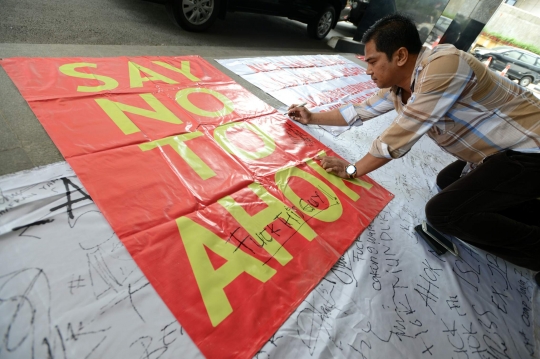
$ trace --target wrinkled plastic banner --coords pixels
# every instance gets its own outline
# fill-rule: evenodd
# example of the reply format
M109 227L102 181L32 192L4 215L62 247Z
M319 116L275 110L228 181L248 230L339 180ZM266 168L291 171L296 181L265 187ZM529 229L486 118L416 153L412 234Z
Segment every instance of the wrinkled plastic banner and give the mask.
M313 156L336 154L198 56L181 57L91 58L5 58L1 63L149 281L204 355L209 358L251 358L281 325L357 237L392 198L391 194L369 178L343 180L325 172Z
M215 60L244 79L288 106L295 104L306 103L312 112L326 112L351 103L359 103L366 99L379 90L376 85L363 67L339 55L307 55L303 56L287 56L256 58L224 59ZM319 126L333 135L337 136L347 130L347 126Z

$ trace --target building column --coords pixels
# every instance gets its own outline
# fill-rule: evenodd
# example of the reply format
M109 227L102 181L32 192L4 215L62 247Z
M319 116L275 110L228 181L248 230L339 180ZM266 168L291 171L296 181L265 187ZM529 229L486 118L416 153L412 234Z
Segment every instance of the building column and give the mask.
M487 23L502 2L502 0L475 0L468 1L461 7L446 31L441 38L440 43L448 43L453 44L457 48L464 51L468 51Z

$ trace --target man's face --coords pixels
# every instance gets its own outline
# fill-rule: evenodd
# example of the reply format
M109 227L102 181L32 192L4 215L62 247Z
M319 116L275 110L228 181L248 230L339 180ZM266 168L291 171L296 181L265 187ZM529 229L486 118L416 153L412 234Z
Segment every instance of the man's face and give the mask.
M382 52L377 52L375 43L372 39L365 44L365 60L368 64L367 73L379 88L387 88L397 84L399 77L398 68L393 59L389 60L386 54Z

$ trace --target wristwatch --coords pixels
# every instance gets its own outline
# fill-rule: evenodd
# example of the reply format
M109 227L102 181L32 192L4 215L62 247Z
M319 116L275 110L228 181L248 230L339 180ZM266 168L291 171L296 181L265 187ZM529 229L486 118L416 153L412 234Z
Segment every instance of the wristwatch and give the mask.
M346 168L346 172L348 175L350 179L355 178L355 176L357 172L356 166L352 164L349 164Z

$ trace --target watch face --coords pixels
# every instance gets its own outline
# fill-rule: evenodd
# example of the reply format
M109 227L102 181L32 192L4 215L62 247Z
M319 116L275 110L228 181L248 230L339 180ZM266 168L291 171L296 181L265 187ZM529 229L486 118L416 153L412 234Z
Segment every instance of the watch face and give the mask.
M348 165L350 166L347 166L346 171L349 175L351 175L355 173L356 172L356 168L352 165Z

